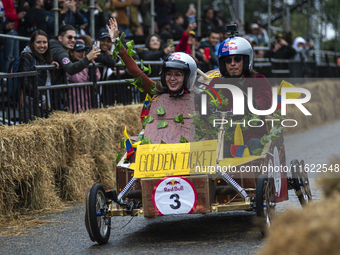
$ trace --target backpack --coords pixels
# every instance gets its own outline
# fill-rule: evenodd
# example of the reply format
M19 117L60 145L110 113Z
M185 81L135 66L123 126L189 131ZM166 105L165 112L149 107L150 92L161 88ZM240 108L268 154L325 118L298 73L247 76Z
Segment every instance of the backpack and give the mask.
M18 78L13 78L9 79L9 92L10 96L14 101L14 98L17 102L19 99L18 82ZM18 72L20 60L22 56L21 56L15 60L10 70L10 73L16 73ZM27 52L31 58L32 62L33 67L34 66L36 65L36 61L31 54Z

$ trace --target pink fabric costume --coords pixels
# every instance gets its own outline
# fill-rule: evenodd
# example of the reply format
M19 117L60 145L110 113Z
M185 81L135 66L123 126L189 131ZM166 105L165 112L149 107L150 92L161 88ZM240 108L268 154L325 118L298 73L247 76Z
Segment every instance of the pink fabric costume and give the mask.
M71 113L83 111L87 110L92 108L90 86L86 86L84 87L74 87L69 90L69 108ZM88 82L90 81L89 76L89 68L85 67L82 71L73 75L69 75L67 72L67 76L69 79L71 84L72 83L77 83ZM96 68L96 76L97 80L99 80L101 75L99 70L100 69Z

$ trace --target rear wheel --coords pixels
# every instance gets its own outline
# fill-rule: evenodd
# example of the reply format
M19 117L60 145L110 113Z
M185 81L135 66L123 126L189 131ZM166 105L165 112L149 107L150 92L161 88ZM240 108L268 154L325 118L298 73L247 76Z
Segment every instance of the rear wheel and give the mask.
M89 210L88 211L89 224L91 233L93 237L99 244L103 244L107 243L110 235L110 231L111 219L106 216L108 210L107 203L107 196L103 186L99 184L95 184L91 189L89 196L88 205Z
M275 213L275 187L273 178L268 178L266 174L262 174L257 178L256 191L256 205L257 223L259 227L261 234L265 235L272 220L273 220Z
M300 204L304 207L307 203L312 201L312 197L309 182L308 175L306 171L304 162L302 159L300 162L296 159L295 159L291 161L291 170L293 183L293 187L295 191L295 193L299 200Z

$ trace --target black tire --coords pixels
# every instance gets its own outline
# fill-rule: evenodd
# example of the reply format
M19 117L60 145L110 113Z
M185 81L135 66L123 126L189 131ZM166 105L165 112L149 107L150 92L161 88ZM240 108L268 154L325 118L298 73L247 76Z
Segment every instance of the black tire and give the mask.
M96 183L91 189L89 196L89 209L88 207L89 215L89 221L92 234L94 238L99 244L103 244L107 243L110 235L111 227L110 229L111 223L111 218L106 217L105 214L97 216L97 213L107 210L107 196L105 190L102 185Z
M268 179L267 175L262 174L257 178L256 189L256 194L255 201L256 205L257 223L258 226L262 235L264 236L266 235L271 222L273 219L275 212L275 189L274 182L273 178ZM264 206L264 202L267 204Z
M302 161L300 162L296 159L295 159L291 161L291 169L293 183L293 187L295 191L296 196L297 196L302 207L306 206L309 201L310 203L312 199L310 190L308 177L307 173L304 168L304 162ZM301 182L302 186L300 184Z

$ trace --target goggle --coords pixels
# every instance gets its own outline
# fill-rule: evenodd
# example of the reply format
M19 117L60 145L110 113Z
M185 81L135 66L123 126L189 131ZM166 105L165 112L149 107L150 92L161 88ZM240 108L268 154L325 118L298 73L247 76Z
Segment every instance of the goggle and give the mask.
M242 62L240 61L244 58L242 56L238 55L234 56L228 56L225 58L225 62L228 64L231 64L233 60L237 63Z
M69 40L76 39L76 36L69 35L65 37L68 39Z
M183 76L184 76L184 74L180 72L173 73L169 72L167 72L166 71L165 76L169 77L174 76L175 78L179 78Z

